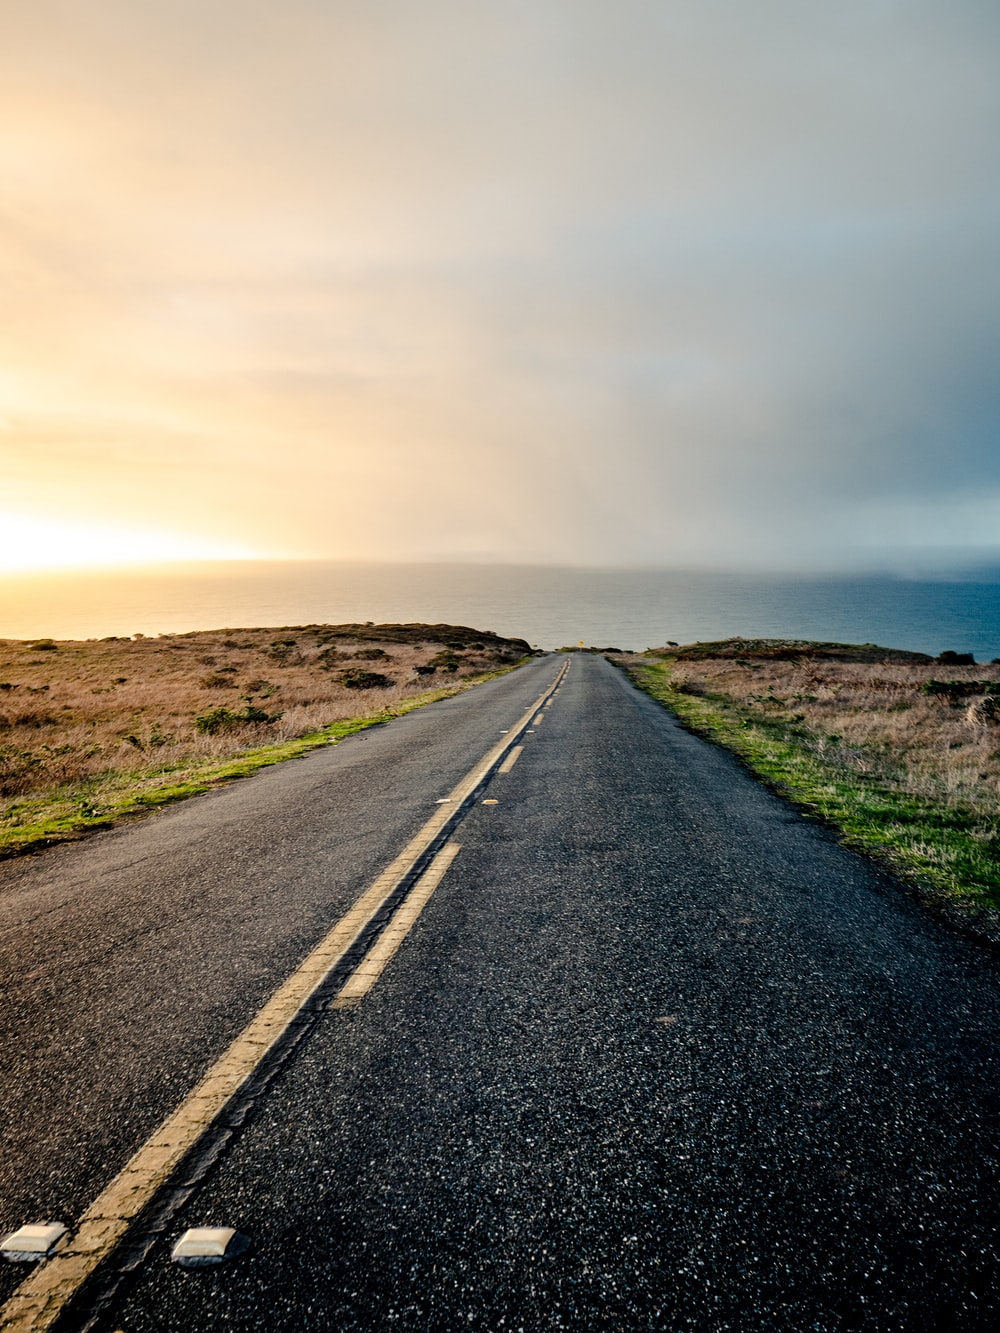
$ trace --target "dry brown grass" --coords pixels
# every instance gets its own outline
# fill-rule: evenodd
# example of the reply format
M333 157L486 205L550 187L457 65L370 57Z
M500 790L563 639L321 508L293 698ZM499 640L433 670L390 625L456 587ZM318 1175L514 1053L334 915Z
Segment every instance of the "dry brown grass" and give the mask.
M674 687L685 693L721 696L747 715L792 729L800 744L843 768L887 782L899 790L947 804L958 803L997 811L1000 788L1000 719L982 707L982 699L924 694L922 688L930 679L1000 682L1000 666L941 666L934 663L865 663L804 658L788 660L713 658L678 661L671 674Z
M809 810L839 828L851 844L875 854L927 891L936 905L961 903L966 923L969 911L984 914L974 929L1000 941L1000 666L939 663L918 655L862 646L733 641L658 651L621 660L637 681L696 729L734 750L761 776Z
M105 793L168 771L188 771L261 746L285 742L314 733L332 723L372 713L389 713L409 697L517 661L528 649L525 643L460 628L433 626L311 626L307 628L227 630L95 641L36 642L0 641L0 828L37 821L43 810L75 803L85 811L98 808ZM349 688L344 679L363 670L387 677L391 684L376 688ZM221 708L230 715L216 731L200 730L197 720ZM235 722L248 709L271 720Z

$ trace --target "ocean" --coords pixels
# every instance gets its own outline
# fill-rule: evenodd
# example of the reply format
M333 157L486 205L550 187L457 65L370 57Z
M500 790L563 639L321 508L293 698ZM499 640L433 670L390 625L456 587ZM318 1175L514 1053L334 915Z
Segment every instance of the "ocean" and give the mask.
M362 564L300 561L199 564L125 571L24 574L0 578L0 638L92 638L218 628L352 622L449 622L524 638L543 649L578 644L636 649L732 636L818 639L878 644L936 654L946 649L974 653L980 662L1000 655L1000 580L937 581L884 576L796 577L736 573L454 564Z

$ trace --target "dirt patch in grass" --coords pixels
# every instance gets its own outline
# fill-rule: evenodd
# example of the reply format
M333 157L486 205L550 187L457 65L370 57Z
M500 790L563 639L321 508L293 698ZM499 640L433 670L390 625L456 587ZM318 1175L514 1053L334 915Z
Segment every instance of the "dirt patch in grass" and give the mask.
M94 641L0 641L0 857L64 838L295 755L459 690L517 664L531 652L528 643L465 627L371 624L342 626L315 625L272 629L233 629Z
M1000 666L944 663L921 655L867 645L844 645L768 640L728 640L720 643L688 645L618 658L639 684L696 730L736 751L768 783L841 831L847 842L876 856L915 886L926 900L956 913L978 933L1000 941L1000 711L993 700L1000 687Z

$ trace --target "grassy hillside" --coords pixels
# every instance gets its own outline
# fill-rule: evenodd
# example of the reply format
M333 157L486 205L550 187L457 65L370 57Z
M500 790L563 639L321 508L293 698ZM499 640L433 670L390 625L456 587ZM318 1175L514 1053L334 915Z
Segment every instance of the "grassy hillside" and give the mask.
M456 691L509 668L531 652L527 642L465 627L367 624L276 629L238 629L94 641L0 641L0 857L79 833L296 755Z
M952 907L993 935L1000 905L1000 698L1000 667L943 660L874 646L771 640L730 640L666 648L620 659L640 685L698 731L734 750L763 778L809 811L841 830L847 842L878 857L938 905Z

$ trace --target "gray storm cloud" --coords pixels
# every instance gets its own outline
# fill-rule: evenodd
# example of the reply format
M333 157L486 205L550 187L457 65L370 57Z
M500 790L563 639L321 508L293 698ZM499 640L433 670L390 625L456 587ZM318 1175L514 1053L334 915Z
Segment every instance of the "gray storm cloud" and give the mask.
M597 563L845 563L923 548L996 547L1000 533L1000 254L1000 11L975 3L590 3L388 3L67 3L40 0L8 19L0 63L3 283L8 299L0 375L0 454L14 508L143 517L155 525L218 533L269 551L368 558L491 557Z

